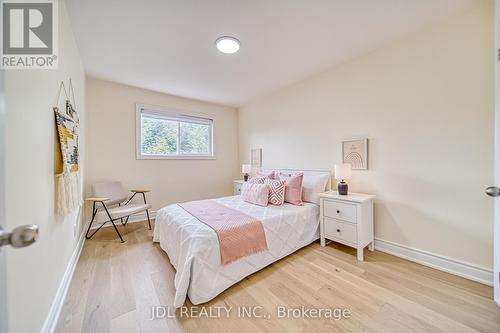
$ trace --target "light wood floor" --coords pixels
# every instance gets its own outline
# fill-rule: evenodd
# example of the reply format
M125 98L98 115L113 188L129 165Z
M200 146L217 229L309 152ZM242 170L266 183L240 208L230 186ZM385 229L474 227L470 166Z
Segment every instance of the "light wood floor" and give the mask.
M92 240L86 241L65 302L56 332L291 332L475 332L500 332L500 310L492 300L492 288L379 252L365 251L365 262L358 262L353 249L333 243L323 248L315 243L254 274L228 289L205 306L214 308L218 306L262 306L270 318L238 318L234 311L229 318L218 319L177 317L166 319L149 320L152 306L170 306L174 293L174 271L166 254L155 244L151 242L151 233L143 222L118 227L127 242L121 245L113 229L106 228L97 233ZM276 316L276 305L295 307L305 306L312 308L338 307L349 308L352 313L351 318L337 321L329 319L281 319Z

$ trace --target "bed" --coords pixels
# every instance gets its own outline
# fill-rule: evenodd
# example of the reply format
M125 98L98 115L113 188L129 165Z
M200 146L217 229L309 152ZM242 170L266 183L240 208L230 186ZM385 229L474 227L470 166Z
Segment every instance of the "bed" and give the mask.
M176 269L174 307L181 307L184 303L187 295L193 304L200 304L209 301L234 284L251 274L261 269L311 243L319 238L319 204L304 202L304 206L298 206L286 203L281 206L268 205L267 208L244 202L239 195L213 199L216 202L259 219L262 223L267 244L268 250L247 256L227 265L221 265L219 246L217 235L213 229L200 221L177 204L166 206L157 212L153 238L168 255L171 263ZM306 175L330 174L326 171L280 170L278 171L290 173L302 172ZM330 176L328 182L322 191L330 189Z

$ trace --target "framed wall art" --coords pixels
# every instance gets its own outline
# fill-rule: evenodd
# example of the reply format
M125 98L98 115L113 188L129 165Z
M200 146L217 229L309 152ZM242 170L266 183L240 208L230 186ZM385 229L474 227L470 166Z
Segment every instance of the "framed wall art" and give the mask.
M347 163L351 164L352 170L368 170L368 138L361 138L359 139L355 139L342 141L342 157L343 163Z
M251 152L251 161L252 167L262 167L262 149L260 148L258 149L252 149Z

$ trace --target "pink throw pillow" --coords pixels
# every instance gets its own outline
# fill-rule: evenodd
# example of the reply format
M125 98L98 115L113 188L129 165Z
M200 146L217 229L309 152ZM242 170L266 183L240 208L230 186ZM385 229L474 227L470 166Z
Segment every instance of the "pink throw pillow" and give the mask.
M269 185L270 189L269 194L269 203L273 204L274 205L278 205L278 206L283 204L285 199L285 181L283 180L273 180L266 178L265 181L265 185Z
M241 197L243 201L262 206L268 206L268 200L270 188L269 185L261 184L254 184L247 182L242 185L241 190Z
M285 181L285 194L284 201L296 205L303 205L302 198L302 191L303 173L299 173L294 175L288 175L280 174L280 179Z

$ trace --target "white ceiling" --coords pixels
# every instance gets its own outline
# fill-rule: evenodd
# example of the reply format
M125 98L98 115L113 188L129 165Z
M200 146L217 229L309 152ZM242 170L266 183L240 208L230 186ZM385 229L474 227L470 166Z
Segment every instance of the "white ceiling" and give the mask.
M257 97L369 51L449 15L465 9L481 0L197 0L67 0L68 11L87 74L91 76L176 95L235 106L240 106ZM236 36L241 42L241 49L237 54L229 55L218 52L214 44L215 39L224 35Z

